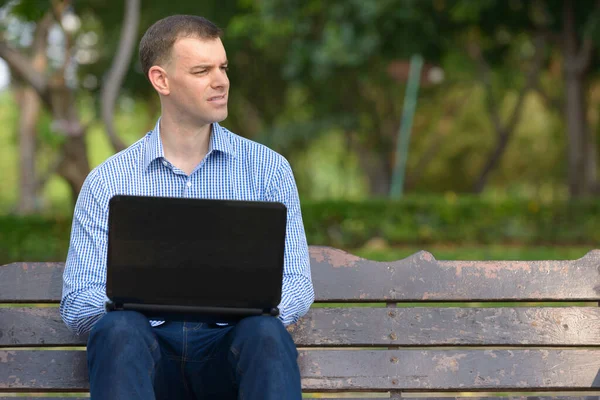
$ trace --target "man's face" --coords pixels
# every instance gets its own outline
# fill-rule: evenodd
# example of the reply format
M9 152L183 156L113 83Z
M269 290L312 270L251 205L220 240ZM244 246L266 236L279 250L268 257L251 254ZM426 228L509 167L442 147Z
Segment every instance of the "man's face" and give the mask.
M169 93L165 100L171 102L178 114L188 122L199 125L204 125L222 121L227 117L228 111L227 107L229 84L229 80L227 76L227 59L224 47L220 39L181 38L176 41L172 50L171 60L165 68L168 75Z

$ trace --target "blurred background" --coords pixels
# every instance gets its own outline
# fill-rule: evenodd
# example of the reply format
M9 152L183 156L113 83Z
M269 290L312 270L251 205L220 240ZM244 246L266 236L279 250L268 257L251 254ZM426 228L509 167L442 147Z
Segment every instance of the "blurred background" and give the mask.
M108 157L136 141L153 127L160 113L159 99L141 72L136 52L140 37L153 22L168 15L184 13L205 16L226 31L223 40L229 57L231 88L227 128L282 153L292 164L301 196L305 227L310 245L330 245L376 260L400 259L424 248L439 259L573 259L600 245L600 179L598 172L600 117L600 2L593 0L229 0L210 1L174 0L163 2L144 0L0 0L0 265L15 261L64 261L67 252L74 202L88 172Z

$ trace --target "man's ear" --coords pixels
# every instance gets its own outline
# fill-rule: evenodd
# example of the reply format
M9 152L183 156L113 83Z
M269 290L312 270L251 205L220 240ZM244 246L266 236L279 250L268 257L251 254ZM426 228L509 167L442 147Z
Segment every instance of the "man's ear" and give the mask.
M157 92L162 95L167 95L170 93L169 82L168 76L166 71L162 67L158 66L152 66L148 72L148 78L151 83Z

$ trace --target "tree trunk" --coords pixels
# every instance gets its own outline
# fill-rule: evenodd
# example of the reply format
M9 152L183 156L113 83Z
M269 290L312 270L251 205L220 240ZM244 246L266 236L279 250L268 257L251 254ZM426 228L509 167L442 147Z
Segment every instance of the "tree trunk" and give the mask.
M37 209L36 157L36 147L37 127L42 105L38 92L29 85L16 89L19 93L17 97L20 111L19 116L19 153L20 159L19 200L17 208L20 214L31 214ZM32 57L31 66L36 73L43 75L47 66L47 57L46 53L48 32L53 20L51 14L47 13L37 24L32 49Z
M574 15L573 4L570 0L564 0L563 21L564 26L563 39L563 48L566 95L564 110L566 122L568 143L568 185L571 196L576 197L590 194L596 179L597 153L596 155L595 141L589 135L587 124L586 77L587 71L591 62L592 44L590 39L586 38L581 46L579 47Z
M585 96L582 79L577 74L566 72L566 100L565 112L568 140L568 181L569 191L572 196L578 196L587 194L589 192L588 179L586 175L586 142L587 140L585 111L586 107Z
M57 173L66 180L70 187L73 204L75 204L81 188L85 179L90 171L90 167L85 139L87 127L83 126L80 121L73 91L67 87L62 76L51 83L51 94L53 110L53 117L58 129L66 138L61 150Z
M360 164L367 175L369 186L370 195L377 197L387 197L389 194L391 183L391 168L385 160L386 155L370 152L364 149L359 149L358 151Z
M476 182L475 187L475 193L482 193L489 179L491 173L498 165L505 151L509 141L512 131L503 130L498 133L497 143L493 151L487 160Z
M474 185L474 192L481 193L484 189L490 177L491 173L499 164L520 119L527 94L537 85L546 47L545 39L542 35L538 35L534 40L535 53L532 60L532 64L526 76L526 81L524 87L520 89L516 103L506 124L501 121L499 106L494 99L493 94L491 78L491 69L483 57L479 45L473 44L470 49L471 56L478 61L482 81L487 92L486 99L486 104L496 136L496 145L485 164Z
M20 91L18 104L20 109L19 120L19 154L20 158L19 167L19 191L18 212L21 214L31 214L36 210L37 204L36 163L36 141L37 131L36 127L39 117L41 107L41 103L35 90L30 87L15 89Z
M107 134L115 152L119 152L126 147L123 141L118 137L114 123L114 111L121 85L130 63L133 52L136 46L136 38L140 16L140 0L126 0L124 16L118 50L111 67L107 74L101 90L101 108L102 118L105 125Z
M598 162L597 139L596 134L590 130L587 121L586 115L583 116L586 122L587 141L586 152L586 162L585 166L586 170L586 184L592 194L598 194L598 183L597 174ZM588 103L587 98L584 98L587 107Z
M90 171L89 161L87 155L87 151L85 141L85 134L68 137L62 148L62 160L58 167L57 171L60 176L66 180L70 188L73 204L75 203L85 180Z

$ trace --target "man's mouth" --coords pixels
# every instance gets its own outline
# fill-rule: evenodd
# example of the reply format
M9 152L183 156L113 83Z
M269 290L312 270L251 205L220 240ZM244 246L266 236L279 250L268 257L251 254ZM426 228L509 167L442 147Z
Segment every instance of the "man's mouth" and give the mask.
M208 101L218 101L223 100L227 97L226 96L225 94L220 96L215 96L208 99Z

